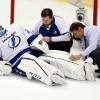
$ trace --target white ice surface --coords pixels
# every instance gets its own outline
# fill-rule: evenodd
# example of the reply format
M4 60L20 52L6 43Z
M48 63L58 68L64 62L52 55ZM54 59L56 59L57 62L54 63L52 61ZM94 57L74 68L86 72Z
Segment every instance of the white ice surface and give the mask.
M66 79L66 84L62 86L57 86L49 87L41 83L34 80L27 80L26 78L20 77L13 75L9 75L11 76L4 77L0 77L0 100L100 100L100 80L98 79L97 78L96 82L88 82L78 81L74 80ZM30 29L32 29L38 21L40 18L40 13L43 8L48 7L52 8L54 12L55 15L58 15L65 19L66 22L68 27L74 20L75 22L75 10L76 8L68 4L60 3L55 2L57 1L49 0L16 0L15 19L15 23L19 24ZM10 0L0 0L0 23L7 24L9 24L9 17L10 19L9 12L9 4ZM92 23L92 10L88 8L88 14L90 23ZM77 43L75 43L75 47L73 47L72 52L75 53L80 51L78 45L77 47Z

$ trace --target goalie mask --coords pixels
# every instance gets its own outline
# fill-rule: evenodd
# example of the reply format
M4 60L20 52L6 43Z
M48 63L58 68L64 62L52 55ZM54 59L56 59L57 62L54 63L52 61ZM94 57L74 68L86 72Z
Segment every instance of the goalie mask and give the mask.
M1 37L6 33L6 29L4 29L1 25L0 28L0 37Z

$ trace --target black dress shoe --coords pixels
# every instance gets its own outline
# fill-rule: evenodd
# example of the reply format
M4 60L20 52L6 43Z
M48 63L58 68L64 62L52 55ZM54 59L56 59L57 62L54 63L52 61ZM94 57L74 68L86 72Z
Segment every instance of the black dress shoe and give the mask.
M99 75L96 77L100 79L100 75Z
M100 73L100 69L94 71L97 73Z

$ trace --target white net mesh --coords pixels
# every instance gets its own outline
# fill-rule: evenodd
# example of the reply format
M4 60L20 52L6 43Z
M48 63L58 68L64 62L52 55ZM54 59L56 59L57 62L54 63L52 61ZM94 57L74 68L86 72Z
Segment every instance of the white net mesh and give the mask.
M9 18L10 20L10 0L0 0L0 24L5 24L3 23L9 24L10 22Z
M95 0L58 0L59 1L61 2L56 2L57 0L19 0L15 0L15 22L18 24L20 24L26 27L27 27L31 26L31 28L33 23L35 25L41 17L40 14L42 9L46 7L47 7L51 8L54 12L54 14L59 16L63 18L66 22L68 26L74 21L76 21L76 11L77 7L71 6L73 5L68 4L68 1L72 4L76 6L85 6L87 10L88 15L87 16L89 20L89 22L92 26L93 22L93 1ZM10 22L10 6L11 0L0 0L0 23L4 23L9 24ZM100 24L100 0L98 0L98 9L97 22L99 26ZM63 1L65 1L65 3L60 3ZM69 18L66 16L70 16ZM72 11L69 13L67 12Z

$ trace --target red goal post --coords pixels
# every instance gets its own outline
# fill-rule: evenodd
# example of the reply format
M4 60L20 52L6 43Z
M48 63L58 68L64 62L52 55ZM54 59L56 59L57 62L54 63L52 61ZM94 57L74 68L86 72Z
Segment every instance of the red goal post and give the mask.
M98 3L99 3L98 0L93 0L93 25L97 25L98 23L98 18L99 20L98 15L98 8L99 10ZM14 17L15 13L15 0L11 0L11 5L10 10L11 8L10 12L11 10L10 15L10 24L14 23L14 21L15 15Z
M98 8L99 10L98 3L99 3L98 0L94 0L94 4L93 11L93 25L97 25L98 23Z
M11 4L10 9L11 13L10 11L10 24L14 23L14 19L15 15L14 17L15 13L15 0L11 0Z

